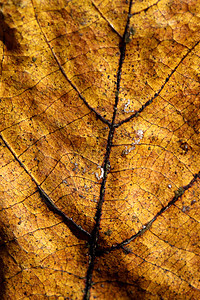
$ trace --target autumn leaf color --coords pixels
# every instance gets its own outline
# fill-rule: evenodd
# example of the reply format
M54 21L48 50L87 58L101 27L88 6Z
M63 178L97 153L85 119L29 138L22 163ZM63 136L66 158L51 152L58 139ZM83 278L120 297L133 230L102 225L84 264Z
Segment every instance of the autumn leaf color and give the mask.
M1 299L137 299L147 300L168 299L200 299L200 136L200 2L196 0L113 0L71 0L10 0L1 2L0 23L0 66L1 70L0 103L0 204L1 236L0 255Z

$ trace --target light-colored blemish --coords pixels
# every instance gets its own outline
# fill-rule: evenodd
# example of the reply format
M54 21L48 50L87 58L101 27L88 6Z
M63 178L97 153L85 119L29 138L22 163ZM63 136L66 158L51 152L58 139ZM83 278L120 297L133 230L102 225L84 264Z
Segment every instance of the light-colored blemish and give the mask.
M121 156L129 154L131 151L135 149L135 145L138 145L143 137L144 135L144 133L142 129L140 129L135 132L136 134L136 138L135 138L133 143L132 143L130 148L127 147L129 146L125 146L125 150L123 150L123 155Z
M190 209L190 207L188 206L183 206L182 211L184 212L188 212Z
M197 201L195 199L191 201L191 205L192 205Z
M130 108L128 111L129 104L130 106L130 100L129 98L126 104L125 103L124 110L122 110L126 113L134 112L134 110L130 110Z
M78 169L78 163L74 163L74 169L73 167L72 171L77 171Z
M127 148L129 147L125 146L124 154L126 154L126 155L131 152L131 151L135 149L135 146L133 142L132 145L129 149Z
M139 144L140 140L143 138L144 134L144 133L142 129L140 129L136 131L137 139L135 140L135 144Z
M99 169L100 169L101 172L100 175L96 172L95 175L98 180L102 179L104 175L104 169L100 166L96 167Z

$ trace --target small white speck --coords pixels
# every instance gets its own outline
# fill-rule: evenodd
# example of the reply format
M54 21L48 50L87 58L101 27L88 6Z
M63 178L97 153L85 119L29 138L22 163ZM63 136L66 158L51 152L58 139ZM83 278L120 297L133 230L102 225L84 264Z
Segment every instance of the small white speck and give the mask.
M130 99L128 99L128 100L124 107L124 112L127 113L134 112L134 110L127 110L129 105L130 105Z
M171 190L172 187L170 183L168 186L168 188L170 188Z
M142 129L140 129L136 131L136 133L141 140L143 138L143 134L144 134Z
M136 136L137 134L138 139L135 140L135 144L139 144L141 139L143 138L144 133L142 129L140 129L136 131Z
M98 180L102 179L104 175L104 169L100 166L96 167L99 168L101 170L101 174L99 175L96 171L95 175Z

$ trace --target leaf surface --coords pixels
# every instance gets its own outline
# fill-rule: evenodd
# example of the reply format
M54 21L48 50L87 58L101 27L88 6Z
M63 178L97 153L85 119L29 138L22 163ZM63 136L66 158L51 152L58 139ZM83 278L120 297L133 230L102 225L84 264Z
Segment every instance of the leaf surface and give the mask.
M1 136L1 247L2 299L11 299L196 299L200 297L199 243L200 195L199 182L200 172L199 155L200 101L199 97L200 59L200 7L197 0L181 1L172 0L150 1L74 1L13 1L2 4L0 37L1 43L1 120L0 124Z

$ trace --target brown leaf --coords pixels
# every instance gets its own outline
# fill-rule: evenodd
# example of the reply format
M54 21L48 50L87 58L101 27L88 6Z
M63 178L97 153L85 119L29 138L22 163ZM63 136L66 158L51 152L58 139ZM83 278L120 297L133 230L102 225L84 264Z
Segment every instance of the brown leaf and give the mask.
M199 153L200 103L199 95L200 61L200 7L197 0L182 1L178 0L148 1L69 1L13 1L2 3L1 33L1 101L0 105L1 153L1 273L2 299L128 299L196 299L200 297L199 257L200 183Z

